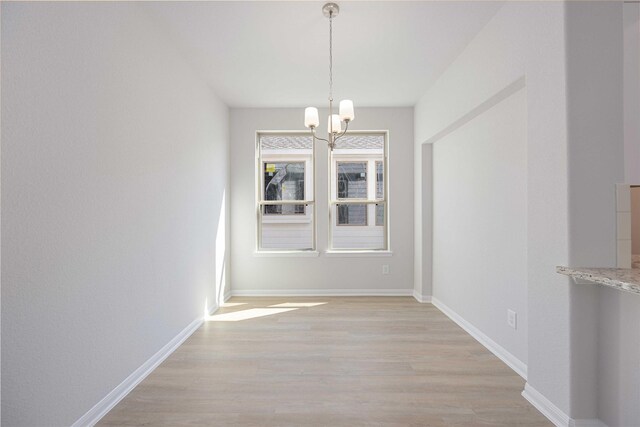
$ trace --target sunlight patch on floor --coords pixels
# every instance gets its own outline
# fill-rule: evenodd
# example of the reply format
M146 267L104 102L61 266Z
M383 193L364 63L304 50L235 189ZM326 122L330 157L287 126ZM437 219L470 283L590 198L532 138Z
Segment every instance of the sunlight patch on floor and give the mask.
M328 303L324 302L285 302L287 303L284 303L273 305L268 306L270 307L313 307L326 304Z
M221 304L221 307L225 308L230 307L234 307L248 304L246 303L242 303L240 302L236 303L226 302Z
M298 309L296 308L255 308L227 313L218 314L207 317L207 321L233 322L257 318L291 311Z

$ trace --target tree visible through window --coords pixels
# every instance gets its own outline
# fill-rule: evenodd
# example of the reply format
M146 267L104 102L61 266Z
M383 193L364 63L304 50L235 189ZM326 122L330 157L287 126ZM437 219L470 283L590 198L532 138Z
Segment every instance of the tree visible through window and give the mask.
M266 201L289 200L305 200L305 195L304 189L305 185L305 166L304 162L279 163L273 163L265 162L263 170L264 174L264 195ZM273 214L289 215L305 213L305 205L264 205L264 213L268 215Z

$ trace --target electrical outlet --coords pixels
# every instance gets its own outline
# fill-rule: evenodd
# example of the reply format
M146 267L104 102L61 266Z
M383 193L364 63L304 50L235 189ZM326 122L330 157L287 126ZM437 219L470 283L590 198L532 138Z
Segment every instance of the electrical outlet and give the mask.
M389 274L389 266L388 264L384 264L382 267L382 274L387 275Z
M515 311L508 309L507 312L507 324L514 329L517 329L517 314Z

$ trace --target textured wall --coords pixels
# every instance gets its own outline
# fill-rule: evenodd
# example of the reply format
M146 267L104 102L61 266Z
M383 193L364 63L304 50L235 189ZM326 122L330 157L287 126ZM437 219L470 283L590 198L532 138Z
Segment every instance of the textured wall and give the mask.
M221 275L225 245L225 202L228 111L198 79L163 33L135 5L123 3L2 3L2 406L3 426L70 425L193 321L203 315L206 300L212 306Z

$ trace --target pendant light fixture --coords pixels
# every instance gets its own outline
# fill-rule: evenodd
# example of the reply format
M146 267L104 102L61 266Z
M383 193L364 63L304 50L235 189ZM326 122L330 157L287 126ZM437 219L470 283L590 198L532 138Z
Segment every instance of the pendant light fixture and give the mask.
M354 108L352 100L342 100L339 104L339 114L333 114L333 98L332 87L333 83L332 68L333 59L332 48L332 22L339 12L339 6L335 3L326 3L322 9L324 16L329 19L329 114L327 122L328 139L318 138L316 135L316 129L320 123L319 118L318 109L314 107L307 107L305 110L305 117L304 121L305 127L309 128L314 140L326 141L331 151L336 147L336 141L346 133L350 122L354 119ZM342 121L345 125L345 129L342 132Z

